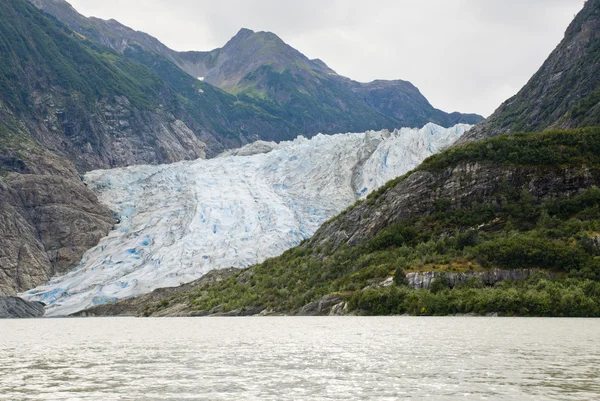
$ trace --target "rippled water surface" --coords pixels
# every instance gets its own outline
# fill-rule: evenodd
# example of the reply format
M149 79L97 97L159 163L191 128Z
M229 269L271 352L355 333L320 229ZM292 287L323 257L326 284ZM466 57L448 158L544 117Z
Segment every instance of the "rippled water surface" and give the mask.
M388 400L405 399L464 400L600 400L600 320L483 318L423 318L401 317L371 318L287 318L182 318L144 319L128 318L0 320L0 400Z

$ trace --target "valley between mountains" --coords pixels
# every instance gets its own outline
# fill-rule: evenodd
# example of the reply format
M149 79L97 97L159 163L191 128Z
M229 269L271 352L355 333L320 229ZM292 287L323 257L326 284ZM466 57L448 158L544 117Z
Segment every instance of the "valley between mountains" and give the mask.
M214 269L244 268L278 255L311 236L321 224L390 180L409 171L427 157L454 143L470 126L460 125L447 129L429 123L422 129L403 129L392 132L384 131L355 134L321 135L308 139L301 137L293 141L277 143L256 142L217 158L154 166L134 166L120 169L91 171L85 175L85 182L98 196L101 202L115 212L120 222L110 233L84 255L82 261L70 272L24 294L25 299L47 303L47 315L67 315L93 306L147 293L159 287L172 287L195 280Z
M588 0L565 32L565 37L527 84L484 121L479 115L436 110L409 81L359 83L338 75L321 60L311 60L272 33L242 29L222 47L209 51L176 52L148 35L111 20L84 17L63 0L5 0L0 6L0 223L0 295L24 298L1 298L2 315L40 316L42 302L47 316L135 315L140 316L352 315L417 315L600 316L600 15L600 0Z

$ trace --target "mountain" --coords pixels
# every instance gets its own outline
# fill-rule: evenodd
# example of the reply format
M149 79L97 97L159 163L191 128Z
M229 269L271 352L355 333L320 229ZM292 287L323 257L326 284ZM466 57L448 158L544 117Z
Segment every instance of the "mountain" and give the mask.
M567 31L564 39L542 68L516 97L508 101L491 117L464 135L459 144L427 159L413 171L392 180L320 227L311 239L277 257L234 274L218 283L207 284L191 292L176 293L136 310L142 315L273 314L393 314L440 315L462 313L534 316L600 316L600 240L597 229L600 225L600 135L595 84L598 58L593 55L599 44L597 19L600 0L588 0ZM523 129L533 130L527 133L511 133Z
M293 141L277 143L256 142L223 157L156 166L134 166L118 169L92 171L86 174L85 182L106 206L113 210L120 221L110 233L84 255L79 265L72 271L24 294L27 299L45 302L48 315L67 315L88 307L143 294L161 287L172 287L195 280L214 269L243 268L280 254L313 234L321 224L392 178L404 174L428 156L454 143L470 126L460 125L447 129L429 123L422 129L403 129L392 132L382 131L354 134L318 135L310 139L300 137Z
M446 113L434 108L413 84L405 81L379 81L363 84L338 75L321 60L311 60L270 32L254 32L248 29L242 29L221 48L205 52L177 52L170 49L151 36L131 29L115 21L84 17L63 0L30 0L44 11L55 16L76 32L126 55L129 49L151 53L171 62L194 78L199 78L236 96L242 101L257 105L270 114L292 124L296 129L296 133L310 136L319 133L358 132L371 129L406 127L419 127L431 122L447 127L460 123L475 124L483 119L476 114ZM168 77L161 75L168 82Z
M8 0L0 2L0 191L0 293L8 295L31 288L74 266L85 252L107 234L115 222L114 216L81 181L81 174L94 169L144 164L158 164L215 156L225 150L239 147L258 140L274 141L291 140L304 131L309 136L320 132L353 131L361 127L370 128L395 127L397 119L377 112L352 98L351 102L332 110L327 107L313 108L317 114L310 116L305 107L284 106L246 95L230 94L185 72L170 60L180 56L196 62L194 57L171 51L155 39L116 23L82 17L65 2L58 0L34 2L59 18L46 14L25 0ZM329 90L329 100L338 92Z
M415 86L405 80L389 81L380 80L363 84L338 75L321 60L311 60L287 44L276 35L269 32L254 32L248 29L241 29L224 47L205 53L185 53L196 57L197 62L194 73L208 82L229 92L263 100L266 106L299 109L306 109L315 113L314 108L326 106L332 114L329 118L335 122L337 114L352 110L349 117L357 122L369 117L373 110L395 121L396 126L421 126L430 121L445 126L450 126L460 122L472 124L482 120L481 116L456 113L449 115L432 107ZM296 113L289 113L293 119Z
M573 128L600 125L600 47L600 3L596 0L588 0L584 8L569 26L562 41L532 78L516 95L505 102L486 120L479 125L463 138L463 142L490 137L502 134L523 131L541 131L554 128Z
M280 137L293 136L288 124L238 100L233 96L182 73L187 90L178 92L150 69L108 48L82 38L57 20L49 17L24 0L8 0L0 2L0 185L0 293L11 295L45 281L54 274L68 270L79 261L84 252L106 234L115 222L112 214L81 181L80 174L91 169L143 163L161 163L198 158L260 138L243 133L245 128L258 132L266 125L278 130Z
M430 158L416 169L383 187L323 225L311 239L279 256L239 272L219 282L151 302L137 309L139 314L155 316L189 316L213 314L361 314L380 315L389 314L440 315L462 313L538 316L600 316L600 270L597 228L600 224L599 204L600 128L506 135L452 148ZM482 280L486 276L505 277L510 280ZM420 284L430 279L425 291Z

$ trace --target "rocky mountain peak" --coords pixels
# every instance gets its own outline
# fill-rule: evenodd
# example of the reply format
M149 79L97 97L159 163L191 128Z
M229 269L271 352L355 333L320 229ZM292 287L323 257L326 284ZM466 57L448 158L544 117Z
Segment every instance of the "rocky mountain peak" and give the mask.
M241 40L255 33L253 30L246 28L241 28L238 32L231 40L232 41L237 40Z

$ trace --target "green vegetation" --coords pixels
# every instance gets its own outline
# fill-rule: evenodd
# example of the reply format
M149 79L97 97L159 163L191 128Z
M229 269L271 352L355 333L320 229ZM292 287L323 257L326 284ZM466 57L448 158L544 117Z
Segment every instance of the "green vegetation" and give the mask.
M351 309L360 313L377 314L408 313L412 314L485 313L494 312L509 315L600 316L600 189L593 187L565 197L540 200L534 198L525 188L502 186L493 202L473 202L469 207L453 208L448 200L440 199L429 214L398 222L381 230L374 236L353 247L344 245L336 249L327 246L311 247L307 242L219 283L176 298L199 310L209 310L217 306L223 311L259 306L281 312L292 312L327 294L337 293L347 300ZM534 166L543 174L558 166L597 171L600 166L600 128L498 137L448 150L425 161L417 170L441 170L466 162ZM404 273L415 271L462 272L484 271L490 268L515 269L528 268L540 270L538 276L523 282L504 282L488 289L475 279L467 284L450 289L442 279L434 283L431 291L416 291L405 286ZM385 288L364 288L393 275L395 285ZM399 182L395 180L373 198L380 196ZM548 279L550 272L555 279Z
M292 123L298 127L303 127L305 132L317 132L328 126L325 132L360 131L385 127L392 129L398 125L398 121L377 112L361 101L338 81L324 77L317 76L311 71L285 69L277 72L271 65L263 65L245 76L239 85L237 92L239 99L248 102L254 102L269 113ZM402 122L409 125L416 121Z
M475 163L491 163L495 165L516 166L535 166L546 167L579 166L584 165L590 167L600 166L600 128L596 127L568 130L556 130L539 133L518 133L491 138L484 141L474 142L465 145L452 147L441 153L431 156L415 169L400 177L391 180L383 186L370 194L368 198L372 202L417 171L438 171L453 167L462 162Z
M400 314L423 315L478 314L499 313L506 316L536 316L577 317L600 316L600 282L582 279L567 279L551 280L543 275L521 282L502 282L493 287L485 288L475 282L449 290L433 291L417 291L404 287L394 286L382 289L369 289L356 294L350 298L349 305L353 310L358 310L370 315L383 315Z
M270 126L272 130L277 132L278 139L293 139L300 131L289 122L270 114L259 106L251 99L239 99L213 86L194 78L183 71L170 61L156 53L145 51L140 46L132 45L123 53L128 59L152 69L179 97L180 102L175 104L181 107L197 122L201 122L203 127L211 128L226 137L237 139L240 133L250 134L248 127L254 120L256 126ZM171 112L176 113L176 108L171 104ZM261 137L268 137L267 133L261 132ZM194 122L186 121L190 126L194 127Z
M485 125L487 132L541 131L553 126L568 127L600 126L600 75L596 73L600 67L600 40L597 27L600 4L596 1L586 1L583 9L576 17L567 30L564 39L539 70L517 94L502 105L495 114L486 121Z
M600 164L600 128L595 127L570 130L554 130L536 134L526 133L519 133L492 138L485 141L451 148L446 151L428 158L416 169L428 171L440 170L450 166L454 166L461 162L490 162L496 164L512 165L545 166L587 165L592 166Z
M136 63L131 62L109 49L92 42L81 39L60 22L40 13L33 5L21 0L7 0L0 3L0 53L2 60L0 67L0 92L6 105L21 114L28 114L32 105L34 92L46 89L57 90L58 94L71 96L77 93L82 101L92 103L104 97L125 96L135 105L143 107L152 107L152 101L160 92L161 80L148 69Z

